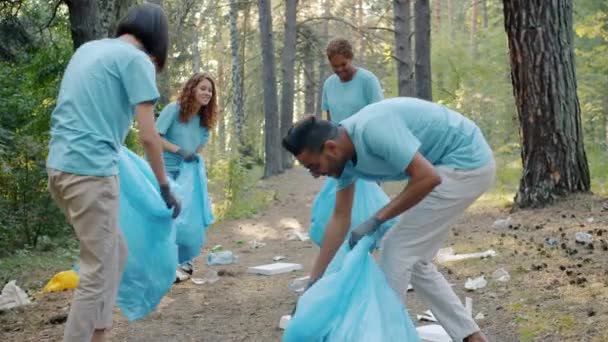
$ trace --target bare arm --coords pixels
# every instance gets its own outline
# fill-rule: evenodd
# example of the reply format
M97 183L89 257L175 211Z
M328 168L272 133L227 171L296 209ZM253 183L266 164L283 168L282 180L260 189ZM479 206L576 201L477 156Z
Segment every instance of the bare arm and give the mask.
M162 155L163 144L162 139L155 127L153 105L150 101L145 103L141 103L136 106L136 120L139 126L139 139L143 146L145 152L148 157L151 167L159 184L163 185L168 183L165 171Z
M177 153L177 152L180 148L179 146L172 143L168 141L168 140L161 136L163 150L168 151L173 153Z
M351 223L351 213L354 195L355 182L348 187L336 193L336 198L334 212L328 223L320 252L315 261L311 272L310 279L315 280L321 277L337 251L344 241Z
M376 217L383 222L397 216L416 205L425 197L437 186L441 183L441 178L431 163L418 152L417 152L405 171L410 175L410 180L401 193L394 198L376 214Z

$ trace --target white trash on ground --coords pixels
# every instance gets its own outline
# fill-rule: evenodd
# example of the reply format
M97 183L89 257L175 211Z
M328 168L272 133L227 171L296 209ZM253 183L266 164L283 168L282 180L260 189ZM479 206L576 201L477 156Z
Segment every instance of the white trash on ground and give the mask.
M495 271L494 271L492 276L494 280L495 280L499 282L508 282L510 279L510 274L503 268L499 268Z
M487 281L483 275L473 279L469 278L467 280L465 283L465 289L472 291L484 288L487 284Z
M483 258L494 257L497 255L496 251L492 249L482 252L462 254L455 254L455 253L452 247L447 247L449 248L444 248L439 250L436 257L437 262L442 263L444 262L457 261L468 259Z
M6 310L25 305L30 304L31 302L26 292L16 285L16 280L12 280L4 286L0 295L0 310Z

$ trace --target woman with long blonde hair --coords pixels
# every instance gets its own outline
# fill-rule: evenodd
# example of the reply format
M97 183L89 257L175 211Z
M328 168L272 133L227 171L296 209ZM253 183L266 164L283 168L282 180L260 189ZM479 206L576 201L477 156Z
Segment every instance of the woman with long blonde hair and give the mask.
M157 119L156 126L163 139L164 159L165 166L170 177L175 180L179 177L180 165L184 162L188 163L199 161L200 153L208 141L210 132L216 123L218 114L217 97L215 82L210 75L203 73L195 73L184 84L179 94L177 101L171 103L164 108ZM193 272L192 260L184 260L180 257L181 264L176 271L176 282L187 279Z

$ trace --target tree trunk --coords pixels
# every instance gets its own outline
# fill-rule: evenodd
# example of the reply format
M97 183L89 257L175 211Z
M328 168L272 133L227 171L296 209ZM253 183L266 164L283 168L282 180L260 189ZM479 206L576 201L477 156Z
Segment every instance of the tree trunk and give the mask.
M483 21L483 28L486 29L488 28L488 15L487 0L481 0L482 11Z
M281 130L281 138L286 135L293 122L294 100L295 64L296 42L296 21L298 0L287 0L285 10L285 22L283 52L281 64L283 77L281 96L281 118L280 122ZM293 164L293 159L290 153L284 149L281 149L282 153L282 164L284 169L290 169Z
M439 33L441 29L441 0L434 0L433 5L434 9L433 24L433 28L435 32Z
M307 114L311 114L315 113L315 54L313 38L307 35L306 38L306 42L304 46L303 66L304 76L304 112Z
M239 36L237 28L238 14L238 7L237 0L230 0L230 39L232 63L231 74L233 89L233 109L234 125L236 138L235 142L240 146L245 146L244 136L242 132L244 117L243 88L242 90L241 74L242 62L239 57Z
M98 7L98 1L90 0L65 0L69 10L70 27L74 50L83 44L89 41L104 38L108 31L104 31L102 25L101 14Z
M516 204L521 207L540 207L552 202L556 196L562 196L575 192L585 192L590 190L590 177L584 144L574 62L572 0L540 1L514 0L504 0L505 29L507 33L510 53L512 82L521 128L523 173L519 190L515 198Z
M454 38L455 34L455 29L453 25L454 13L453 0L447 0L447 13L448 29L452 38Z
M282 167L280 145L279 124L275 67L271 7L270 0L258 0L259 14L260 39L262 55L263 69L264 106L265 118L265 158L264 179L282 172Z
M477 58L477 39L478 24L478 0L473 0L472 2L471 21L470 42L471 54L473 56L473 60Z
M419 98L431 101L432 97L431 70L431 46L430 23L430 13L429 0L415 0L415 53L416 57L415 68L416 93Z
M398 89L399 96L414 96L415 92L412 68L411 47L411 4L410 0L393 0L394 12L395 44L395 57L397 61Z
M317 103L315 113L316 117L321 117L322 113L322 94L324 82L326 78L330 75L328 68L327 55L326 57L324 45L328 43L329 39L329 19L325 19L322 24L322 28L321 41L326 43L321 43L321 50L319 55L318 66L318 78L317 99ZM324 17L329 18L331 17L331 5L330 0L323 0Z

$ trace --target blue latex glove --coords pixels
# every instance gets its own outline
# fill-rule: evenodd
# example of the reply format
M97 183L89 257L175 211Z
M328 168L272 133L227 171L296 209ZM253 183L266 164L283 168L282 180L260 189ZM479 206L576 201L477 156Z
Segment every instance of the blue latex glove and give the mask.
M374 216L373 216L352 230L349 240L349 244L352 250L354 248L360 239L367 235L371 235L376 232L377 229L381 226L383 222Z

